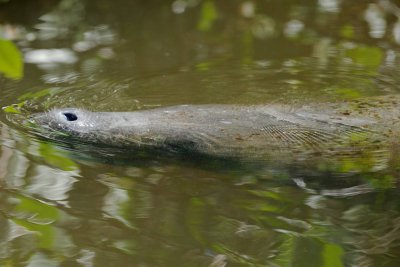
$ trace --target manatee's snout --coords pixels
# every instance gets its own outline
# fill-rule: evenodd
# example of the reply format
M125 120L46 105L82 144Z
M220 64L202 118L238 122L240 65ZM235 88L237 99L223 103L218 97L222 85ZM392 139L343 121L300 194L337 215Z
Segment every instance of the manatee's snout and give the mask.
M55 131L59 131L64 133L77 134L81 134L86 133L95 126L95 122L91 116L91 112L79 109L73 108L66 108L64 109L55 109L45 112L32 115L30 119L33 124L37 127L41 128L44 130Z

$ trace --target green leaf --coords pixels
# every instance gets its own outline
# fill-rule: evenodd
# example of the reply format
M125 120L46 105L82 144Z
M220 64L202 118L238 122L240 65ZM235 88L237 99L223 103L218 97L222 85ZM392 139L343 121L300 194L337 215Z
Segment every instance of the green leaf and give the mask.
M377 47L360 46L362 47L357 47L346 51L346 56L352 58L354 62L362 65L368 67L378 67L382 62L383 57L383 53L381 49Z
M52 91L52 89L51 88L47 88L34 93L30 92L27 93L19 97L18 100L22 100L35 99L45 96L51 95Z
M66 157L66 155L63 155L61 151L56 149L53 145L46 143L41 143L39 148L40 154L45 160L47 163L51 165L66 171L76 170L78 168L76 164L71 160Z
M203 63L199 63L195 66L197 70L201 71L205 71L209 70L210 64L211 63L205 62L201 62Z
M349 88L338 88L334 91L339 94L343 96L347 99L356 99L360 97L361 97L361 93L355 89Z
M345 38L351 39L354 38L355 33L354 32L354 27L352 25L348 24L344 25L340 30L340 35Z
M339 246L334 244L330 244L328 243L324 245L323 256L323 263L324 261L323 267L341 267L343 266L342 259L343 253L343 249Z
M13 221L20 226L24 227L24 228L34 232L38 233L38 245L40 248L51 249L54 245L55 234L54 227L51 225L43 225L37 224L21 219L14 218Z
M203 31L205 32L210 30L211 29L214 22L217 18L217 10L215 5L214 2L209 0L210 1L206 1L202 4L201 13L200 19L197 26L198 30Z
M50 96L58 92L64 91L57 88L47 88L34 93L30 92L26 93L19 97L18 96L18 100L21 100L21 102L7 106L6 106L2 108L4 112L8 113L21 114L23 113L23 109L28 102L28 100L36 100L43 97L48 96ZM47 103L46 101L42 101L44 107L47 108Z
M280 253L276 256L275 263L279 266L291 266L292 260L292 255L294 254L295 244L296 241L298 237L288 234L284 236L284 240L281 245L279 249Z
M31 217L34 216L37 221L37 219L44 220L45 220L47 225L47 221L54 221L58 219L59 217L59 211L54 207L33 199L27 197L21 196L19 196L19 204L16 206L15 210L27 214L31 214L30 218Z
M6 77L14 79L19 79L23 77L23 65L22 56L20 52L13 42L6 40L0 39L0 72L4 73Z
M3 107L3 111L7 113L22 114L22 110L21 112L22 107L26 104L26 101L24 101L17 104L13 104L5 107Z
M60 216L59 211L54 207L33 199L23 196L19 196L19 202L15 209L16 212L22 213L29 218L28 220L24 219L15 218L11 219L17 224L31 231L38 233L38 246L42 248L48 249L52 249L55 239L55 232L54 228L51 223L57 221Z

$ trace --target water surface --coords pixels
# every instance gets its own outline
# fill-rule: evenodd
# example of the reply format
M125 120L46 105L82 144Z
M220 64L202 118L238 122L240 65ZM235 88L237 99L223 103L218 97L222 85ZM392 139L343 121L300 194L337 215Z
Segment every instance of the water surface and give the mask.
M7 266L268 266L398 266L400 262L399 162L395 156L387 168L372 170L368 161L353 158L341 173L323 172L313 166L306 166L307 173L257 164L239 165L224 161L195 161L184 158L167 158L156 155L126 159L117 158L110 150L76 144L68 147L34 137L19 121L31 113L58 107L82 107L95 111L128 111L180 104L242 104L247 105L281 103L295 106L309 104L336 102L399 94L399 82L400 4L396 1L339 1L335 0L303 1L232 1L194 0L159 1L52 0L27 3L21 0L10 0L0 4L0 104L4 112L0 112L0 265ZM95 149L100 158L85 152Z

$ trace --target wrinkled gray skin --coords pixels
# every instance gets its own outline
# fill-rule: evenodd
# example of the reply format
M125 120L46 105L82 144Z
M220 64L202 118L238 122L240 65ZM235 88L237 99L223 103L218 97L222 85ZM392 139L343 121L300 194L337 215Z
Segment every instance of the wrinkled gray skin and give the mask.
M54 109L44 113L40 113L32 115L32 121L41 128L41 136L57 139L60 132L63 139L71 137L82 142L132 149L155 148L168 151L196 153L215 156L246 157L266 157L271 159L292 157L303 158L318 154L329 156L332 151L344 153L354 149L353 140L359 136L367 136L372 143L376 141L377 136L384 135L392 131L391 127L398 125L388 121L394 119L397 115L386 110L388 106L384 103L383 108L371 108L366 110L362 108L349 112L346 108L352 108L353 103L326 104L319 106L306 106L295 108L280 105L262 106L210 105L186 105L131 112L92 112L76 108ZM379 122L379 116L383 117L384 123Z

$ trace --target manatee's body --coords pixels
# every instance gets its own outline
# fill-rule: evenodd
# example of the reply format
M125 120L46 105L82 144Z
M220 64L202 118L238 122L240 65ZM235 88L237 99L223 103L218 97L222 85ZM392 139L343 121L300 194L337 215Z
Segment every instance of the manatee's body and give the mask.
M64 139L70 137L86 142L130 149L130 150L152 148L181 153L194 153L225 157L261 157L271 159L288 160L292 158L300 159L323 156L328 157L333 153L344 155L358 150L357 154L371 144L376 151L379 146L388 147L396 133L399 122L398 97L384 97L365 101L359 101L292 108L282 105L257 106L215 105L185 105L130 112L92 112L74 108L56 109L33 115L33 121L44 129L48 136L55 138L61 132Z

